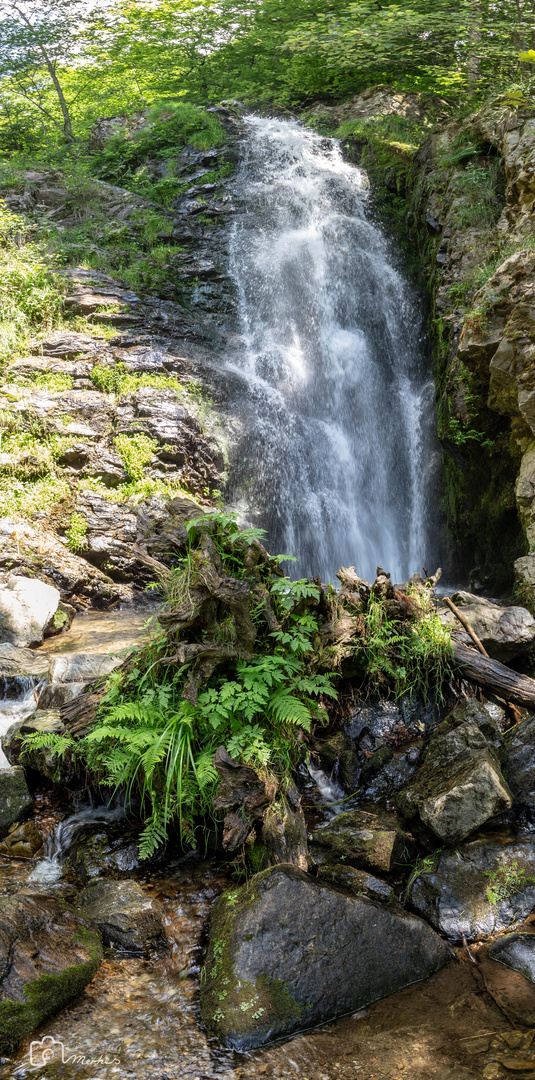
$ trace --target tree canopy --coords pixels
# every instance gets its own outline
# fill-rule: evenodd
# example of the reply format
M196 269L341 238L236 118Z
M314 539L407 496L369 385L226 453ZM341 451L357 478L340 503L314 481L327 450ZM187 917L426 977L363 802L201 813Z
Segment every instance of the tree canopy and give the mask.
M0 0L1 41L0 48L0 143L6 149L42 143L68 143L85 134L96 118L186 98L197 104L237 98L253 105L268 103L291 108L317 100L341 100L379 83L437 94L459 101L502 90L531 95L535 61L535 28L530 0L337 0L237 0L130 0L90 4L83 0Z

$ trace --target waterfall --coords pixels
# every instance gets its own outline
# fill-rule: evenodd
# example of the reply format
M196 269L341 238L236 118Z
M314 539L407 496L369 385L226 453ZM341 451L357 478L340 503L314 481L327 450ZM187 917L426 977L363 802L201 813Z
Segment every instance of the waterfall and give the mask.
M230 269L237 293L240 345L227 363L237 377L240 426L233 455L231 499L245 518L267 529L270 550L297 556L296 576L319 574L331 581L340 565L354 565L360 575L373 580L378 561L399 581L434 560L428 509L434 426L433 387L422 349L422 316L414 294L393 261L388 241L370 217L365 173L344 161L338 141L321 137L296 122L249 115L243 153L234 184L236 211L230 242Z

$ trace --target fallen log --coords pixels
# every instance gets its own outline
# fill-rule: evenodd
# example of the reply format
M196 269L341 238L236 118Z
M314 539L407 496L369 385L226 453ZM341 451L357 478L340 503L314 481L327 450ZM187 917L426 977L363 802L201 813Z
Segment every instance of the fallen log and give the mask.
M495 694L507 701L529 708L535 708L535 681L527 676L519 674L500 662L489 658L461 643L454 643L454 661L461 673L462 677Z

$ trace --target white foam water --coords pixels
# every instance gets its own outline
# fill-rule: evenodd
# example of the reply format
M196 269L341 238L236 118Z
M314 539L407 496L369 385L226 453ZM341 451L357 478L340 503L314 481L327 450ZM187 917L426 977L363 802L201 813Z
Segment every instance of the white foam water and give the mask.
M422 317L413 292L394 264L387 239L369 217L367 180L363 171L344 161L338 141L317 135L296 122L253 116L246 118L247 135L234 189L237 208L230 244L230 269L237 291L241 347L227 363L238 377L241 432L234 455L231 498L244 516L267 529L271 550L297 555L297 576L318 574L331 581L340 565L355 565L360 576L373 579L378 561L399 581L433 560L429 510L434 454L433 388L422 346Z

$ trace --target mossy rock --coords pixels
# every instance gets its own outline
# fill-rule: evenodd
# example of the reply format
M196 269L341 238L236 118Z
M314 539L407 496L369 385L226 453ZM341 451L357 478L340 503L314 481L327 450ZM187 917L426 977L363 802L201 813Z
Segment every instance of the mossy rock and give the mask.
M0 1056L9 1055L31 1032L80 994L93 977L102 960L102 946L99 932L91 922L78 916L66 905L51 897L37 893L25 893L0 899Z
M450 951L424 921L373 902L368 897L347 895L285 863L257 874L247 885L221 895L212 910L209 945L201 985L201 1012L206 1029L226 1046L243 1051L347 1014L436 972L450 959Z

